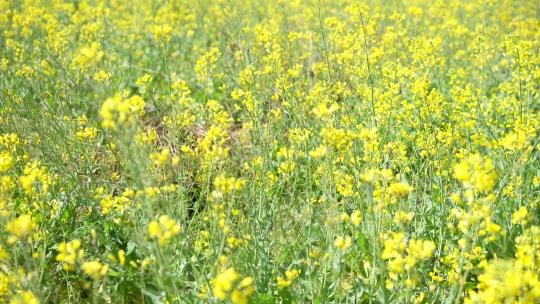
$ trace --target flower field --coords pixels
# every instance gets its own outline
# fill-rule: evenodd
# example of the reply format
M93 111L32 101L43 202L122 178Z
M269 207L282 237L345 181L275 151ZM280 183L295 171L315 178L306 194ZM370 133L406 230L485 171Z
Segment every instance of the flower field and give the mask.
M540 2L535 0L365 0L0 0L0 303L258 303L540 303Z

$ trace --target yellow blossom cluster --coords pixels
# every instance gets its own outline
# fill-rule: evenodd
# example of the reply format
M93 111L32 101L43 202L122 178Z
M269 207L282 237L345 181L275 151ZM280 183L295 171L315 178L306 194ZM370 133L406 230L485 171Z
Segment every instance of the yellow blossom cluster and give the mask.
M103 127L111 129L116 129L119 125L132 124L136 117L144 113L145 102L138 94L128 98L126 98L118 94L110 98L106 99L101 108L100 115L103 121L102 122Z
M250 277L246 277L242 278L238 272L232 268L227 268L221 272L214 278L212 280L212 289L214 297L220 300L230 299L233 304L244 304L248 303L249 298L253 291L253 279Z
M161 215L157 221L150 221L147 228L148 232L148 237L158 239L159 243L163 245L167 243L169 239L179 234L181 230L180 226L176 222L176 221L170 218L166 215Z
M65 271L73 270L76 262L80 260L84 257L84 252L81 248L81 241L77 239L67 242L63 242L58 245L58 253L56 257L56 261L64 263L63 267Z
M495 303L539 303L540 299L540 7L537 0L333 0L215 0L193 1L161 0L1 0L0 5L0 247L0 303Z
M285 288L291 286L292 283L299 277L300 273L301 272L297 269L293 269L285 271L285 278L281 277L283 276L278 276L276 280L279 288Z

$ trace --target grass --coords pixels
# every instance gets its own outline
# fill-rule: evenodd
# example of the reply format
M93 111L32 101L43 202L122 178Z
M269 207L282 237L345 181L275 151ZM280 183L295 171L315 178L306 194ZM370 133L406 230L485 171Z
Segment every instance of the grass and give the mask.
M279 1L207 0L193 1L3 0L0 9L0 302L22 303L537 303L540 299L540 168L539 153L540 7L538 1L469 0L451 1Z

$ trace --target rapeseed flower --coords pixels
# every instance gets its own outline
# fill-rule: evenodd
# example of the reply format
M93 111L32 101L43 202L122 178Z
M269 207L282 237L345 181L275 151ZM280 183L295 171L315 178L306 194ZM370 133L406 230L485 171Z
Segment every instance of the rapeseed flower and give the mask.
M103 264L97 259L96 260L85 262L81 265L81 268L86 275L90 276L93 280L97 281L102 279L106 276L109 269L109 265Z
M24 214L8 222L6 226L6 230L10 235L9 242L13 243L14 242L24 240L32 234L34 229L35 224L31 216L32 215Z
M177 222L166 215L161 215L158 221L152 221L148 224L147 231L150 238L158 239L160 245L165 245L169 239L179 234L181 230L180 226L176 223Z
M77 239L67 242L63 242L58 245L56 260L63 263L63 267L65 271L74 270L75 263L81 260L84 256L84 252L81 248L81 241Z

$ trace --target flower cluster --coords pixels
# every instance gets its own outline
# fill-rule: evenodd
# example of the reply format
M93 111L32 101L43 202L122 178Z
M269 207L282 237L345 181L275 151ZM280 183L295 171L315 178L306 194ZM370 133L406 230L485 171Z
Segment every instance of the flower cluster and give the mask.
M161 215L158 221L151 221L148 225L148 237L158 239L159 243L163 245L167 243L169 239L179 234L181 230L180 226L176 222L176 221L170 218L166 215Z
M126 98L118 94L110 98L106 99L101 108L100 112L103 127L111 129L116 129L120 123L120 125L128 125L134 122L134 119L144 113L145 102L138 94L128 98Z
M0 252L0 303L380 303L538 303L540 299L540 152L540 28L538 0L406 0L273 1L221 0L189 1L165 0L80 0L14 1L0 1Z

